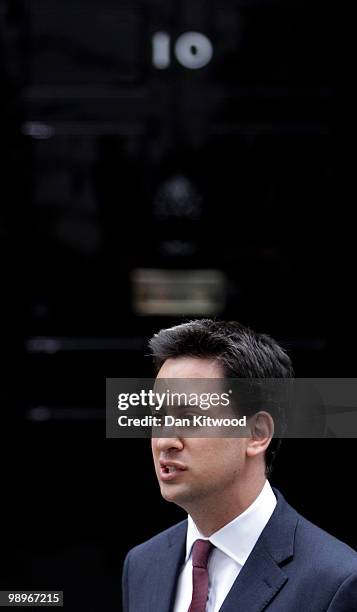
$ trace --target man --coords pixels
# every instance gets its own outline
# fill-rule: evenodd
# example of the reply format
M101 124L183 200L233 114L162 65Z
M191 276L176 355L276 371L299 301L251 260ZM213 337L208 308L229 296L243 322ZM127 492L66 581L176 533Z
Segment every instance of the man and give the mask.
M270 471L277 441L272 439L274 426L270 414L262 410L255 415L247 437L224 438L183 437L178 433L169 438L159 437L152 439L152 450L156 472L162 496L186 510L189 518L131 550L125 561L123 575L124 612L262 612L357 612L357 553L299 515L269 483L266 476ZM198 320L158 332L149 342L157 369L157 379L292 378L293 372L289 357L271 337L255 333L239 324L207 320Z

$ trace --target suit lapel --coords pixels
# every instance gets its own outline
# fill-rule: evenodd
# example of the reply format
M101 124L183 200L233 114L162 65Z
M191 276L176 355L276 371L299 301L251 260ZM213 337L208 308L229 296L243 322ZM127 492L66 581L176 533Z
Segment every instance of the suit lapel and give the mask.
M152 565L148 577L151 593L150 602L146 602L145 612L148 610L155 610L155 612L170 612L173 608L176 591L176 585L179 573L185 557L187 524L187 520L177 526L176 530L167 537L167 546L156 558L152 559Z
M279 566L293 556L295 531L298 520L298 515L285 501L279 492L275 491L278 500L277 505L269 521L233 585L219 612L235 612L239 611L260 612L269 604L288 580L287 576Z
M279 591L287 580L286 576L266 551L258 549L252 553L239 574L221 608L219 612L235 612L239 611L260 612L272 599Z

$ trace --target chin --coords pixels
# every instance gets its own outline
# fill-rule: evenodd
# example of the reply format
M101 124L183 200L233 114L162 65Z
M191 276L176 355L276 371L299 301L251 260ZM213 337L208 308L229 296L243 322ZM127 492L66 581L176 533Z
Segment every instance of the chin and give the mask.
M163 498L165 501L178 504L178 500L176 495L168 493L162 491L161 494Z
M162 496L166 501L174 503L178 505L181 505L181 501L184 502L185 496L185 495L179 492L174 490L174 487L170 488L166 487L162 487L161 490L161 494Z
M164 485L164 486L159 487L161 488L161 494L164 499L168 501L175 501L178 495L176 491L176 495L175 492L172 487L170 491L170 488Z

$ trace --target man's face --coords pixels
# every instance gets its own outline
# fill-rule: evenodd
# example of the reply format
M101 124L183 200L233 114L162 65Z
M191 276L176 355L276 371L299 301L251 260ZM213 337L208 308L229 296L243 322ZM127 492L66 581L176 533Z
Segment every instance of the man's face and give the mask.
M159 483L162 496L168 501L174 502L188 511L198 505L228 501L236 489L245 466L247 438L226 438L218 437L202 438L185 437L162 438L152 438L152 450L156 473ZM221 365L214 359L190 357L167 358L158 374L157 379L189 378L204 379L220 378L224 377Z

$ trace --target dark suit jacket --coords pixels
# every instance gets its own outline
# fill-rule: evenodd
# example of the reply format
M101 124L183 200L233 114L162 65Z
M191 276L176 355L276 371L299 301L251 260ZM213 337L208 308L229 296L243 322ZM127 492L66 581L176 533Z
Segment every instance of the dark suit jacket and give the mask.
M309 612L357 612L357 553L349 547L306 520L290 506L279 492L274 490L278 500L275 510L221 607L221 612ZM177 579L184 560L187 521L183 521L131 550L126 557L123 574L123 592L124 612L172 612L174 603Z

